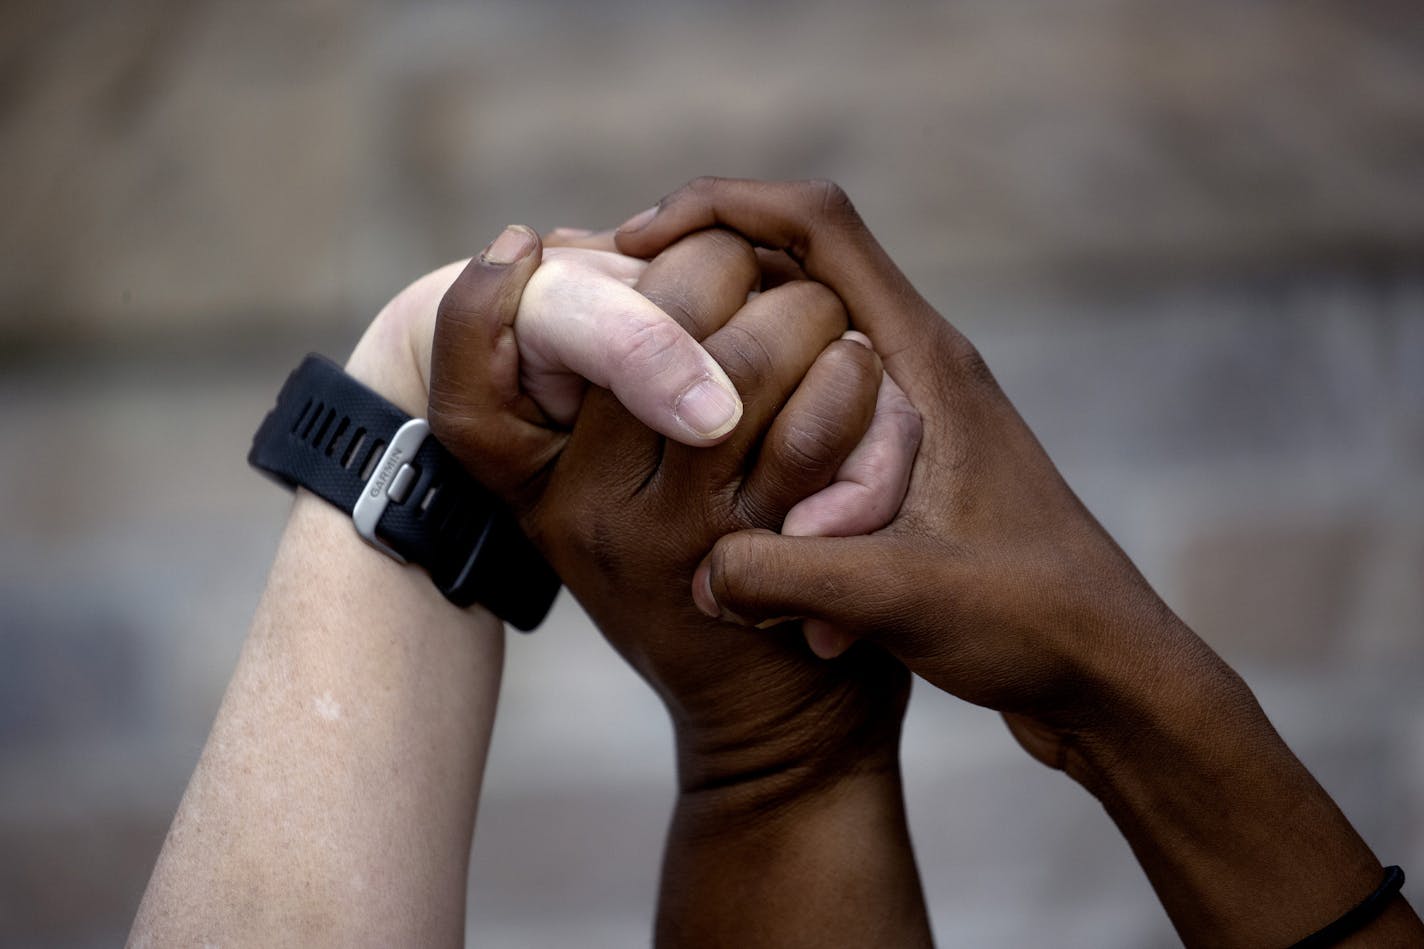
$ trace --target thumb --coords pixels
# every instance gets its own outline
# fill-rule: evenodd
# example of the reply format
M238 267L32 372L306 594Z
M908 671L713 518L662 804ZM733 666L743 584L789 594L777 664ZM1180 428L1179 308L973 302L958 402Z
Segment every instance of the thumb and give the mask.
M466 266L446 292L438 308L431 356L428 416L433 433L480 483L518 507L523 491L559 450L562 437L548 426L540 408L519 388L519 357L513 324L526 285L540 264L540 240L531 229L512 225Z
M885 536L827 537L787 536L764 530L746 530L721 537L693 574L693 599L702 612L729 622L761 626L790 617L821 620L852 632L871 636L899 625L918 596L938 587L917 577L918 571L905 568L906 557L896 555L897 539Z
M639 292L612 275L569 260L548 260L527 283L516 321L526 391L560 421L569 425L577 413L579 389L570 400L566 381L575 376L611 391L629 412L654 431L687 445L702 446L724 440L742 415L742 402L726 372L679 323Z

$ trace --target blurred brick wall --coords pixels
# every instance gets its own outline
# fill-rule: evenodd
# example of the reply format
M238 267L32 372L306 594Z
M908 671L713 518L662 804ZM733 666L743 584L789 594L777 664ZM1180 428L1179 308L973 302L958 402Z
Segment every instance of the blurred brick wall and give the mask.
M610 3L54 2L0 5L0 486L13 502L0 550L0 945L108 946L124 931L232 666L285 510L281 496L241 465L248 438L286 369L306 347L339 353L386 298L424 269L477 250L506 223L611 225L695 173L839 178L910 276L973 338L1075 486L1181 614L1246 673L1280 727L1388 861L1424 868L1424 22L1413 3L918 2L893 5ZM667 731L655 702L566 602L550 629L514 642L473 865L471 942L481 945L624 945L644 941L672 777ZM1123 846L1091 800L1022 757L990 714L918 692L905 739L911 814L937 929L946 945L1171 945L1170 929Z

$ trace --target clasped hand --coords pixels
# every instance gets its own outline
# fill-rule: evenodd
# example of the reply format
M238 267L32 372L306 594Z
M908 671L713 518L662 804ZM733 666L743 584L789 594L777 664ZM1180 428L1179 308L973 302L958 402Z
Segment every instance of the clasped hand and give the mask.
M905 668L876 647L836 664L820 661L790 629L770 636L699 612L690 594L693 571L720 536L754 528L820 535L857 533L882 527L900 507L919 435L918 419L861 335L850 333L841 300L815 281L766 279L749 242L723 231L705 230L672 243L646 263L597 248L542 247L531 232L513 229L465 268L443 296L433 337L429 414L432 427L476 477L502 496L609 640L664 699L676 728L683 789L734 785L753 775L758 794L782 795L855 769L892 766L908 684ZM737 400L732 423L690 428L676 408L698 386L713 386Z
M1006 713L1014 732L1034 755L1087 781L1098 764L1074 757L1102 723L1145 713L1155 668L1187 669L1237 697L1210 651L1174 618L1067 487L969 342L915 293L834 185L702 181L692 183L611 237L557 235L547 251L527 229L511 229L463 270L444 295L433 335L429 413L434 430L476 477L502 496L610 641L656 689L674 717L685 778L788 767L801 755L848 743L849 760L865 756L864 733L893 746L904 701L905 666L947 691ZM689 392L717 392L692 413L683 410ZM858 637L873 641L828 665ZM789 630L805 626L810 650ZM761 630L789 617L796 626Z
M391 301L356 347L347 369L412 414L427 413L434 432L476 477L505 500L607 638L660 695L674 724L679 771L657 915L658 945L930 945L931 936L908 833L897 752L910 675L1003 714L1025 749L1096 794L1141 863L1184 941L1192 945L1291 945L1307 934L1356 927L1371 945L1419 944L1423 928L1370 848L1282 741L1241 679L1169 610L1069 489L971 344L912 288L835 185L698 179L610 234L551 234L510 227L475 260L428 275ZM299 495L247 645L136 922L134 944L300 940L304 944L453 944L461 932L465 870L504 643L492 613L457 611L417 575L366 549L334 510Z

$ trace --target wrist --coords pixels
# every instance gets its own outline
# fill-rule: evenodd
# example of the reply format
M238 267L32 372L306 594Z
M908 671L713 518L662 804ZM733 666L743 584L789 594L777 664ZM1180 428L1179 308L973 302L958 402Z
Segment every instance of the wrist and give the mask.
M1063 768L1098 799L1132 847L1183 939L1190 944L1209 937L1224 945L1289 944L1338 916L1378 884L1382 865L1325 792L1279 736L1246 684L1186 627L1176 620L1156 638L1162 647L1134 658L1100 693L1110 697L1092 724L1075 731L1064 741Z
M723 815L762 816L867 779L900 781L899 746L903 701L893 715L841 709L825 714L803 714L796 723L757 722L754 726L712 728L680 726L675 728L680 799ZM842 726L834 734L829 734L832 723Z
M428 363L422 367L412 340L413 322L389 305L372 322L354 348L344 368L347 373L391 402L412 417L426 417L428 402Z
M478 633L471 638L480 643L490 638L503 642L503 621L491 611L477 603L465 608L457 607L445 598L422 569L398 562L369 544L356 532L350 517L306 489L300 488L295 493L284 536L291 535L310 558L317 559L340 573L343 582L366 593L372 591L395 609L408 612L408 629L418 630L425 624L454 622Z
M1068 714L1063 765L1066 772L1100 799L1119 787L1172 770L1200 765L1228 749L1259 748L1280 741L1245 682L1175 616L1150 625L1122 632L1114 648L1102 651L1086 672L1080 694L1087 700L1078 711Z
M434 326L440 300L468 261L457 261L422 276L405 288L387 303L372 321L354 349L345 367L347 372L391 401L412 417L426 417Z
M353 533L397 564L415 563L442 597L459 609L478 603L525 631L540 623L557 589L557 579L497 500L469 477L457 460L431 438L426 421L412 418L390 400L323 357L312 354L287 377L273 406L259 426L248 454L249 463L287 488L304 488L330 504Z
M929 946L932 942L907 827L898 764L850 773L814 792L772 805L747 797L745 786L684 791L675 809L664 863L656 941L658 945L870 945Z

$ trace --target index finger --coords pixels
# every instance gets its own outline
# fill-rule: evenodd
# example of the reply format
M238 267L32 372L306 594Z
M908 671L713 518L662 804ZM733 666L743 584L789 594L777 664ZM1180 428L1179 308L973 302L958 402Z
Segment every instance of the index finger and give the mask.
M845 302L853 327L867 334L888 370L907 392L915 387L916 366L933 357L926 337L952 341L962 340L914 288L863 223L844 190L830 181L766 182L739 179L699 178L668 195L656 206L627 221L615 234L619 251L642 257L651 256L684 234L707 227L723 227L736 231L758 246L785 251L810 277L833 290Z

